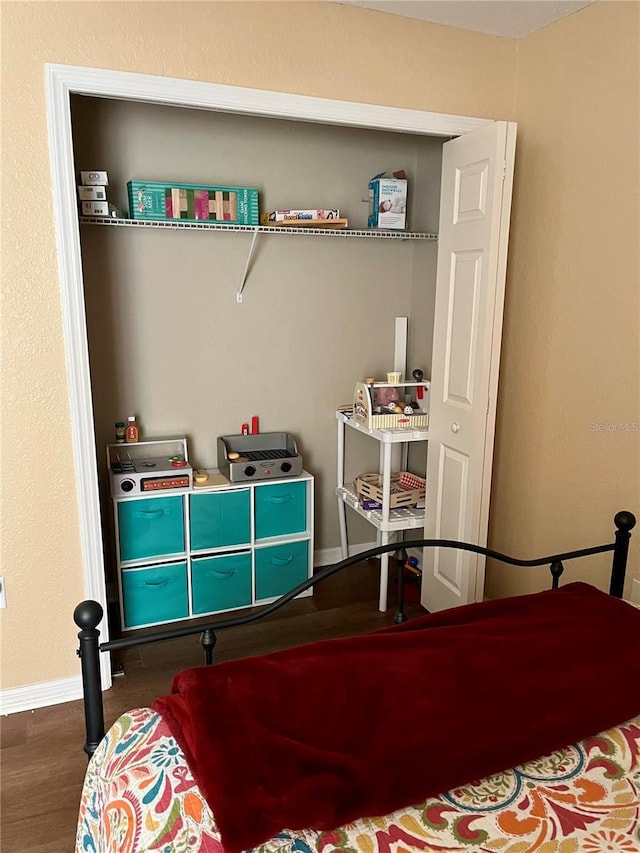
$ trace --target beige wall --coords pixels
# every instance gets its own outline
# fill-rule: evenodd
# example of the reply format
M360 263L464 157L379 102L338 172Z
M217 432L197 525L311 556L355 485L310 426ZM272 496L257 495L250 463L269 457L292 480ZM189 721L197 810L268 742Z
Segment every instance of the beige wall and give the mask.
M640 518L640 215L640 81L639 4L634 2L600 2L518 42L518 141L492 499L491 546L525 557L540 555L540 547L563 550L610 541L615 511L629 508ZM533 573L490 567L486 588L488 596L527 591L534 582ZM594 581L606 586L609 558L592 558ZM631 574L640 579L640 538L637 531L631 554Z
M510 118L513 103L515 47L511 42L332 4L259 2L11 3L2 4L3 107L3 276L4 280L2 572L5 576L9 607L1 613L3 689L75 675L78 671L71 611L83 595L79 529L72 465L68 399L50 191L43 64L52 63L108 68L465 115ZM383 47L391 49L392 62L376 62ZM34 627L38 626L44 640L35 637Z
M628 375L638 365L637 304L631 306L639 281L629 245L637 238L637 161L632 175L634 128L624 132L625 111L637 105L637 5L601 3L519 43L337 5L310 3L7 3L2 5L3 307L2 571L7 583L8 608L1 612L3 689L77 674L71 611L83 594L78 520L72 468L69 415L50 190L43 66L48 62L126 70L387 105L520 121L519 155L508 293L492 529L493 543L523 553L557 542L576 544L609 537L608 516L623 505L638 510L637 436L625 433L592 434L585 425L597 421L638 421L636 389ZM489 591L513 588L490 572ZM391 45L392 62L376 63L382 45ZM613 186L605 179L622 166L627 169ZM588 92L594 89L602 97L595 105ZM565 530L577 518L577 534ZM209 56L201 44L217 45ZM45 640L33 636L36 624Z

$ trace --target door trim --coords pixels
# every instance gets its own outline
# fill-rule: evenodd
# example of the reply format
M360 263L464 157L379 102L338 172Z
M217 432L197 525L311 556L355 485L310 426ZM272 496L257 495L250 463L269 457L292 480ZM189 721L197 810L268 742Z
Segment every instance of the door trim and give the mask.
M97 467L81 257L73 150L70 96L75 94L320 123L342 125L430 136L458 136L492 123L492 120L305 96L271 91L111 70L48 63L45 67L48 131L53 207L61 298L67 379L68 385L84 579L84 595L101 603L106 614L106 594ZM105 655L102 678L103 690L111 685L110 665ZM109 639L106 619L101 629L103 638Z
M497 403L505 296L508 247L513 191L517 124L509 121L506 125L505 168L503 178L501 218L499 231L500 241L498 246L497 285L495 296L490 353L490 363L497 366L490 376L485 433L482 484L482 491L486 498L482 504L480 515L480 529L484 534L483 544L487 545L496 419L497 415ZM486 558L482 558L478 563L475 590L475 602L483 600L485 582ZM491 440L487 442L487 435L491 436Z

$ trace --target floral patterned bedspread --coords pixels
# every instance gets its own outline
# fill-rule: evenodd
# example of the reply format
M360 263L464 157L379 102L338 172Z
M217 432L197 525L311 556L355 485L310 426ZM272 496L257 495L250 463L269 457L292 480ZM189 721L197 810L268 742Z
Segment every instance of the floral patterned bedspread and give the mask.
M332 831L283 832L256 849L256 853L402 853L416 849L428 853L632 853L640 853L640 715L625 724L527 764L465 786L384 817L366 818ZM77 853L223 853L214 818L195 784L181 752L162 719L150 709L136 709L120 717L106 735L89 764L82 794L76 842Z

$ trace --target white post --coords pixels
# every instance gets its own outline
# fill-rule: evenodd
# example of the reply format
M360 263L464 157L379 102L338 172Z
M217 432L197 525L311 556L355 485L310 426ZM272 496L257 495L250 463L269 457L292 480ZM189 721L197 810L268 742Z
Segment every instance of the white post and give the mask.
M407 338L408 322L408 317L395 317L394 357L393 370L401 372L403 380L407 381L406 370Z

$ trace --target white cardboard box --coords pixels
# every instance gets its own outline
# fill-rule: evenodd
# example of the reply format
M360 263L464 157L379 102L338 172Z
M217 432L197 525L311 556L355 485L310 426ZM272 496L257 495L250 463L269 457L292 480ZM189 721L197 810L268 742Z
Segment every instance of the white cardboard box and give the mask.
M368 227L395 230L402 230L406 229L407 179L387 176L385 172L373 177L369 183L369 210Z
M104 186L108 185L108 176L106 171L81 171L81 184L85 186L90 186L99 185Z
M78 186L78 196L81 201L107 201L106 187L102 185L96 185L94 186Z
M110 216L109 204L107 201L82 201L82 215L87 216Z

